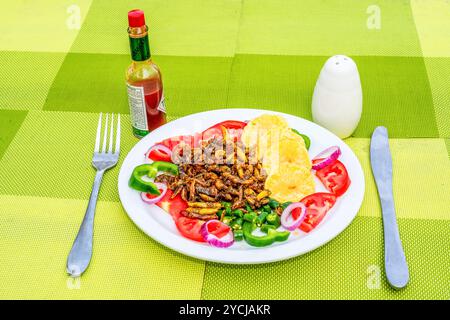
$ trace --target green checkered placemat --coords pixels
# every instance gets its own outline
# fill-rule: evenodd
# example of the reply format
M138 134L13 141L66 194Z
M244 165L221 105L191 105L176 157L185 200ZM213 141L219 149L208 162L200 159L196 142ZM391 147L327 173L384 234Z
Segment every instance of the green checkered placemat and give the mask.
M65 0L40 0L4 2L0 16L0 59L2 71L0 105L0 298L78 299L109 298L191 299L449 299L450 166L450 2L446 0L377 1L363 0L284 1L270 0L151 0L147 1ZM310 119L311 96L319 71L329 55L348 54L358 63L363 86L364 108L361 123L353 136L345 141L361 160L366 180L366 195L361 209L353 223L332 242L306 255L278 263L248 266L208 263L183 256L161 246L138 230L127 217L119 202L116 185L119 166L105 175L96 215L94 256L89 269L81 278L71 279L65 273L65 261L85 210L94 173L90 165L93 139L99 112L119 112L123 114L122 159L137 141L131 134L123 73L130 60L126 28L126 11L137 7L145 10L150 30L150 44L154 59L162 69L169 120L196 112L225 107L265 108L285 112ZM394 167L394 190L399 226L410 269L411 281L406 289L396 292L387 286L383 270L383 246L381 211L369 163L369 137L376 125L388 126Z

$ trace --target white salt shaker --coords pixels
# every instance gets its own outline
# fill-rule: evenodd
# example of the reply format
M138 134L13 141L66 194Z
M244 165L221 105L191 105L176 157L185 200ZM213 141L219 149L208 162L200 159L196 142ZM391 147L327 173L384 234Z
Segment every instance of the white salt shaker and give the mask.
M354 61L349 57L342 55L335 55L328 59L322 69L318 78L314 91L312 101L312 114L314 122L328 129L341 138L349 137L354 131L359 123L362 111L362 91L360 79L357 67Z

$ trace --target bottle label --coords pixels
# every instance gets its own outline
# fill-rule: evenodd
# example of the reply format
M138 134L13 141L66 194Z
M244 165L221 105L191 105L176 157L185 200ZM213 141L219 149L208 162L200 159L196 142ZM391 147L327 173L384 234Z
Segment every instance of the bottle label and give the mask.
M161 99L157 108L157 110L162 111L160 112L166 113L165 100L164 94L163 92Z
M132 124L133 127L140 130L148 130L147 117L145 99L144 92L144 88L137 86L133 86L127 83L127 89L130 112Z

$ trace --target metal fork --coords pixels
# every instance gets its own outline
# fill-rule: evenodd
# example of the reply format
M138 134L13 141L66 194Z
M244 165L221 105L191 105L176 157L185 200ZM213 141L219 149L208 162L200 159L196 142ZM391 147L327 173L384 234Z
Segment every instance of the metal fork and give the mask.
M111 114L110 128L108 132L108 113L106 116L104 128L102 148L100 149L102 122L102 114L100 114L97 130L92 165L97 170L87 209L83 220L67 260L67 272L73 277L78 277L86 270L92 257L93 239L93 231L95 210L100 187L105 171L113 167L117 164L119 158L120 144L120 113L117 117L117 126L115 140L115 148L113 152L114 128L114 114ZM109 136L109 146L107 150L108 134Z

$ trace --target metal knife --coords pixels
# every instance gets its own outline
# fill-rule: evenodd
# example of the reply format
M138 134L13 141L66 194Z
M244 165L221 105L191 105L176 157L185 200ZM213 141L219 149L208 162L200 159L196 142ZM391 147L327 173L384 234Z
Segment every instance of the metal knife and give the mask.
M384 233L385 270L388 281L391 286L396 289L400 289L406 286L409 280L409 275L408 266L402 246L397 224L394 204L392 182L392 160L389 145L387 128L380 126L375 129L371 139L370 152L371 165L378 191L382 209Z

